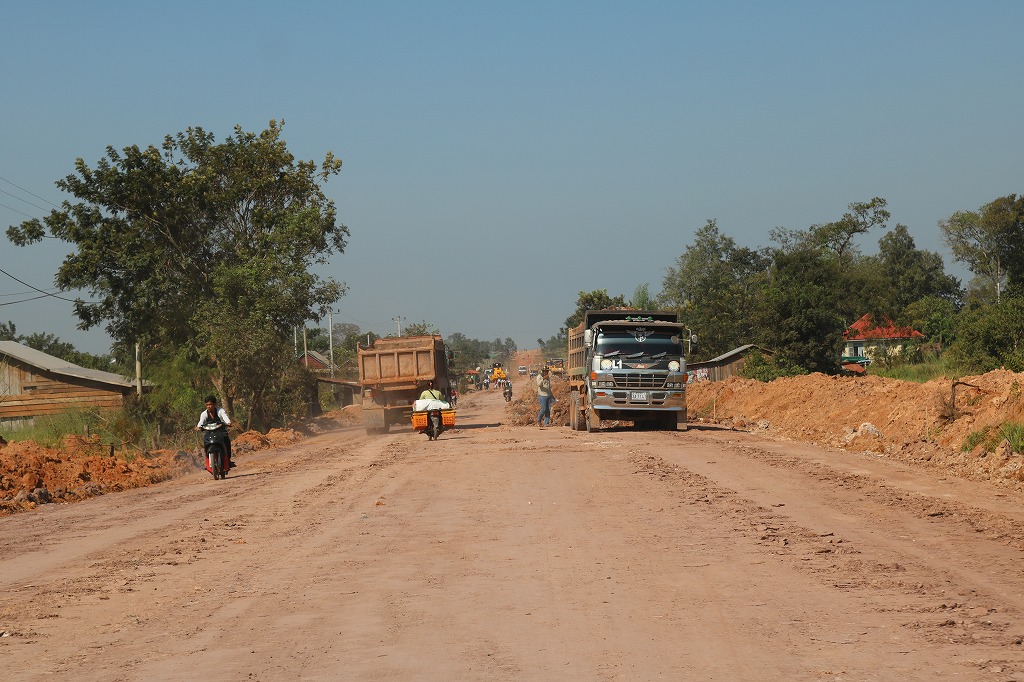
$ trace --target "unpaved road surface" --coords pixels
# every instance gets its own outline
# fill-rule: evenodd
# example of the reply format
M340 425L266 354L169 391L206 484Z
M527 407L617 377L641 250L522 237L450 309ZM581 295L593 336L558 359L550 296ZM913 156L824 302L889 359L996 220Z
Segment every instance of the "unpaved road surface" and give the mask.
M913 469L871 455L832 451L709 427L674 433L619 431L591 433L508 425L501 396L497 392L470 395L459 406L458 427L434 443L406 428L367 438L361 428L342 429L281 449L247 455L226 482L197 473L161 485L0 518L0 679L14 680L1024 680L1024 541L1020 532L1024 502L1016 493Z

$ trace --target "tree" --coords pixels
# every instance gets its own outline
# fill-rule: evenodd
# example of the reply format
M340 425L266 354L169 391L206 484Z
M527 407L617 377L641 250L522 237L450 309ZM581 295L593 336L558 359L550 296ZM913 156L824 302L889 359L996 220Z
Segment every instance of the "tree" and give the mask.
M902 322L923 333L929 342L938 344L940 348L947 346L955 340L954 333L958 311L957 306L949 300L939 296L927 296L907 305L901 318Z
M340 171L341 162L328 152L322 162L296 161L281 138L283 123L272 122L259 135L235 127L234 134L218 144L213 135L198 127L165 138L161 146L110 148L94 168L77 159L74 173L57 182L58 187L79 199L79 203L66 202L41 221L33 219L7 230L9 240L21 246L40 241L47 233L74 246L56 273L55 283L61 290L86 290L93 300L77 300L74 311L84 330L104 323L117 344L143 343L149 353L171 357L180 346L190 347L199 363L210 368L211 380L230 405L237 392L248 403L248 412L261 415L266 386L253 387L249 375L263 360L255 355L289 342L293 329L312 319L321 319L346 290L344 284L310 273L311 266L326 263L329 255L344 252L349 229L337 222L335 208L319 185ZM224 329L261 330L259 344Z
M884 227L891 215L885 208L887 200L876 197L867 202L855 202L848 204L848 211L836 222L812 226L809 232L814 245L828 250L838 258L847 260L859 254L854 240L859 235L865 234L875 227L880 226Z
M649 293L649 286L646 282L636 287L628 305L633 308L640 310L651 310L656 309L658 305L655 298Z
M721 233L715 220L708 220L706 224L696 232L694 241L667 271L659 298L665 307L678 311L682 319L691 329L699 331L702 341L700 352L701 356L712 357L728 351L751 340L749 320L758 304L760 292L765 281L770 261L766 254L737 246L733 239Z
M960 211L939 222L944 239L956 260L963 263L993 291L995 300L999 300L1003 291L1007 286L1018 291L1024 290L1024 232L1024 197L1012 194L997 199L983 206L977 211Z
M575 311L566 319L566 328L572 328L579 325L583 321L584 313L588 310L598 310L617 307L625 307L625 301L623 295L613 297L609 296L606 289L601 289L589 292L579 291L578 298Z
M402 336L414 336L437 335L441 334L434 325L424 320L417 323L413 323L407 326L402 332Z
M913 238L905 225L898 224L879 240L879 251L878 258L887 284L888 295L894 308L900 313L911 303L929 297L937 297L957 304L963 295L958 279L945 273L942 257L938 253L917 249Z
M1024 297L1005 295L995 304L969 309L960 314L956 328L956 340L948 350L953 361L963 364L968 370L984 372L1002 367L1017 372L1024 371Z
M841 303L844 291L840 264L835 258L827 257L820 249L804 248L791 252L776 252L770 280L764 294L764 305L752 327L758 330L758 343L776 351L775 362L781 367L798 367L811 372L835 373L838 369L842 335L847 326Z

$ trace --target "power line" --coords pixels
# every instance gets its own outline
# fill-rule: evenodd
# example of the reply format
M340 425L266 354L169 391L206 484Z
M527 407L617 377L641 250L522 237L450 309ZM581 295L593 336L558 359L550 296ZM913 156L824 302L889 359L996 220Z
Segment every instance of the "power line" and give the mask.
M75 303L75 299L69 299L47 292L17 278L4 270L0 269L0 273L9 277L19 283L43 295L36 298L51 297L68 302ZM29 300L36 300L34 299L26 299Z
M25 203L38 209L44 211L48 210L44 207L38 205L27 200L21 198L16 195L5 190L0 189L0 192Z
M2 203L0 203L0 207L6 208L10 210L25 216L29 218L34 218L36 217L29 214Z
M55 208L61 208L56 204L44 198L6 179L7 178L0 177L0 181L6 182L8 184L46 203Z
M19 300L15 301L1 302L0 306L12 305L35 300L48 297L49 296L53 296L53 294L46 294ZM68 300L66 299L60 299L63 300Z

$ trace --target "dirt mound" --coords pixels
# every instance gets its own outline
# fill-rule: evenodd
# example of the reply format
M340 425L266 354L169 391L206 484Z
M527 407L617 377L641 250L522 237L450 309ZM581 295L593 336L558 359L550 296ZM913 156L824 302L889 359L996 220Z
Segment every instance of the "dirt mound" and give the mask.
M872 376L836 377L819 374L780 379L767 383L734 378L721 382L702 382L688 386L689 419L730 425L736 429L759 430L787 438L813 442L828 447L866 451L901 460L946 469L958 475L975 480L990 480L1016 486L1023 482L1022 456L997 435L1001 424L1024 421L1024 401L1021 396L1024 374L1000 370L955 381L943 378L920 384Z
M95 437L67 436L60 448L47 448L30 441L12 441L0 447L0 516L36 508L39 504L72 502L103 494L149 485L204 468L198 447L185 450L157 450L146 452L111 451L111 445L102 443ZM314 434L362 422L360 406L350 406L324 415L303 427L303 432L292 429L273 429L266 435L250 430L232 438L233 456L296 443L305 437L303 433Z
M201 468L198 454L181 451L161 450L127 456L120 454L110 455L110 447L95 439L69 436L61 450L42 447L30 441L13 441L0 449L0 515L31 509L44 503L76 501L99 495L148 485Z

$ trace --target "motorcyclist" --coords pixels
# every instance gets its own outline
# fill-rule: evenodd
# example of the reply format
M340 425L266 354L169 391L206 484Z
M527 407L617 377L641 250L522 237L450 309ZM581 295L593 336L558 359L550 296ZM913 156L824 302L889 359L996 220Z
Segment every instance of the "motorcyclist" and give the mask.
M439 389L435 388L433 380L429 380L426 390L425 388L420 395L420 400L430 400L445 401L443 394Z
M205 398L205 407L194 430L198 431L202 430L204 426L211 424L218 424L220 428L224 428L225 434L224 442L229 460L229 468L233 468L236 466L232 456L230 439L227 434L227 427L231 425L231 421L224 409L217 406L217 397L211 394Z

